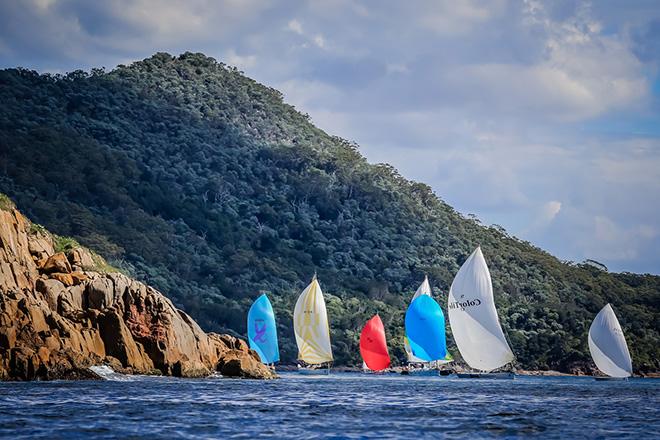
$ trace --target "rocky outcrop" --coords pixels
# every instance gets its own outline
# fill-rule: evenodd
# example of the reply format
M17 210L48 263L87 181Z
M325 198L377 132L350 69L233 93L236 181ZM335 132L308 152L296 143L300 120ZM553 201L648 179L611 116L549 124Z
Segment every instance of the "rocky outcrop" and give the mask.
M15 380L85 378L94 375L86 368L93 365L106 364L124 373L159 374L187 377L204 377L217 370L224 376L252 378L273 378L274 374L260 362L257 354L243 341L228 335L206 334L192 318L174 306L171 301L155 289L119 273L103 273L94 270L95 262L90 252L82 248L70 250L67 254L55 252L52 237L39 228L31 228L28 220L16 209L0 210L0 379Z

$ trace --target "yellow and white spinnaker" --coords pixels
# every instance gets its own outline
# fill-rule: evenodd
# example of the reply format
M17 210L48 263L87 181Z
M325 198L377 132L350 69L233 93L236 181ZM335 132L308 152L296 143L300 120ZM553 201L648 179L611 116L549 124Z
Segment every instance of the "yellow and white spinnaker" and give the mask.
M294 311L294 328L296 340L299 352L298 358L308 364L322 364L333 360L330 337L327 313L322 291L320 286L315 276L309 285L303 290L296 303Z

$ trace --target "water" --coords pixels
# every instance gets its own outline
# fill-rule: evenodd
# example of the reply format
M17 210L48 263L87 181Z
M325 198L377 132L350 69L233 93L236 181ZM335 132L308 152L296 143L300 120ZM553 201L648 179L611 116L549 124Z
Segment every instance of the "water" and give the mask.
M338 374L325 377L302 376L291 373L274 382L221 379L187 380L170 378L138 377L115 381L0 383L0 438L126 438L141 439L164 438L261 438L265 437L310 438L491 438L535 437L540 438L657 438L660 432L660 380L636 379L625 382L597 382L589 378L556 378L520 377L515 380L476 380L447 378Z

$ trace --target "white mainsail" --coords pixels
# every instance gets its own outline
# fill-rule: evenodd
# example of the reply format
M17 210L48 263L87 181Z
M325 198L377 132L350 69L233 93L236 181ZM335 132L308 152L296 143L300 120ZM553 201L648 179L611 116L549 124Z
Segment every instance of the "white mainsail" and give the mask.
M588 343L591 355L598 369L609 376L622 378L632 376L632 362L625 338L619 322L610 304L607 304L597 315L589 328Z
M513 361L515 357L504 336L496 311L490 274L480 247L477 247L461 267L452 284L448 297L448 313L453 336L459 350L463 358L472 368L483 371L491 371Z
M325 303L321 289L315 276L311 283L303 290L296 303L294 310L294 330L299 353L298 358L309 364L319 364L332 361L333 360L327 314Z
M411 303L417 298L422 295L432 296L430 286L427 275L416 291L411 301ZM404 347L407 354L409 364L410 363L426 363L426 361L417 357L413 354L409 343L407 337L404 336Z

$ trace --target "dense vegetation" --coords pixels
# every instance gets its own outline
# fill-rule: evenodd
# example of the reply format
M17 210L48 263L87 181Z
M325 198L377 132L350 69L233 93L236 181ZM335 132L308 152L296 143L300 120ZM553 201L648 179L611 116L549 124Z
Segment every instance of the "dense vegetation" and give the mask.
M539 249L507 235L499 226L486 227L454 211L434 194L428 186L403 179L390 165L367 163L354 144L315 129L307 117L283 102L281 94L204 55L187 53L176 58L161 53L145 60L107 72L100 70L49 76L18 68L0 72L0 191L7 192L27 215L59 235L69 235L108 258L112 264L161 289L210 331L234 331L244 335L246 310L260 291L268 291L276 308L283 360L294 361L297 352L292 338L291 315L296 296L316 270L326 294L337 363L358 364L357 342L361 326L372 313L379 312L387 328L391 352L403 361L402 328L404 310L415 289L427 272L444 309L448 289L456 270L477 244L481 245L491 269L500 317L522 367L566 370L589 362L586 334L592 318L608 302L612 302L626 333L637 371L659 370L660 276L611 274L590 265L565 264Z

